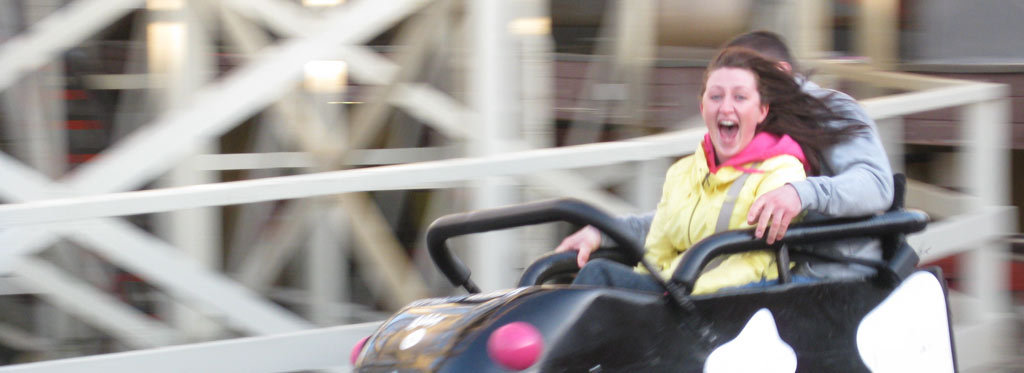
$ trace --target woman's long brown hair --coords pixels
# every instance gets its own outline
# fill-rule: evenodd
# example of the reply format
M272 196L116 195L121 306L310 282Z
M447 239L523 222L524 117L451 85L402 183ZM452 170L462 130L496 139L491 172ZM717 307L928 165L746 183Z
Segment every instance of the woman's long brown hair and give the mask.
M740 47L729 47L720 52L706 70L700 96L703 97L708 77L712 71L727 67L744 69L750 71L755 75L761 103L769 105L769 112L764 121L757 126L756 130L782 135L789 135L800 145L814 174L820 173L826 149L855 135L860 131L868 130L868 126L862 123L836 128L825 126L825 122L832 120L854 120L850 118L842 118L829 109L822 101L804 92L791 74L779 68L776 61L751 49Z

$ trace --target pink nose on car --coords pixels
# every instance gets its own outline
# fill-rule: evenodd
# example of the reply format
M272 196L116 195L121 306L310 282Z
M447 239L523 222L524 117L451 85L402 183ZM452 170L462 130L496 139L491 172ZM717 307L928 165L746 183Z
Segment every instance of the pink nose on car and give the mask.
M355 365L361 351L369 337L370 336L366 336L358 341L356 345L353 348L350 354L350 364Z
M512 322L495 330L488 339L487 348L489 357L503 367L513 370L522 370L528 368L537 362L543 350L543 337L536 327L526 322Z

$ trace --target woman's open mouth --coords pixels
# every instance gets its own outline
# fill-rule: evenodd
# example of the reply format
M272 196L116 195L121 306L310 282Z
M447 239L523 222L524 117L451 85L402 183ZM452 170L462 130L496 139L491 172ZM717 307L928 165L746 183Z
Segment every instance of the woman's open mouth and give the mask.
M737 136L739 132L739 126L737 122L729 120L723 120L718 122L718 128L720 136L720 140L724 143L731 143L735 141Z

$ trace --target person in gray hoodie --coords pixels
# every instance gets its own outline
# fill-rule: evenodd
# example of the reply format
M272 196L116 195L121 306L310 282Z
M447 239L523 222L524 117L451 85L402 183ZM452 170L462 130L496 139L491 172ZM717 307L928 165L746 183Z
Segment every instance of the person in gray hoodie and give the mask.
M889 208L893 199L893 177L889 162L881 143L875 123L852 97L842 92L823 88L803 77L785 42L776 34L765 31L755 31L740 35L728 42L725 47L738 46L747 47L778 61L779 68L792 73L804 91L821 100L841 119L824 122L823 126L842 128L855 124L866 124L868 128L854 136L825 150L819 175L809 177L805 180L791 182L761 196L752 205L747 217L749 224L756 224L755 235L770 244L783 237L791 221L804 210L809 211L804 221L833 217L850 217L870 215ZM839 278L860 277L873 274L874 270L868 267L854 264L816 263L802 263L795 273L814 278ZM590 254L606 241L595 228L588 226L565 238L555 251L579 250L578 264L581 268L589 259ZM814 249L836 252L843 255L869 259L881 259L881 251L877 242L870 240L846 240L840 243L819 246ZM650 228L654 211L643 214L622 216L618 219L642 243Z

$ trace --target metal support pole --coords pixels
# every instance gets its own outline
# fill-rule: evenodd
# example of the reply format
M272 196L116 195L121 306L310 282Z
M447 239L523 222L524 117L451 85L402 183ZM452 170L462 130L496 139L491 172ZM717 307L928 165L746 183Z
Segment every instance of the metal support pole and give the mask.
M667 159L656 159L647 161L639 161L634 163L632 182L628 184L627 192L629 196L629 200L643 212L652 211L656 208L661 196L661 192L667 169L671 165L671 161Z
M890 161L892 171L895 173L904 172L905 168L904 156L905 152L904 137L904 121L902 117L877 120L877 128L885 150Z
M614 60L613 64L624 82L625 96L619 103L614 115L619 117L622 124L637 126L643 123L647 109L649 84L651 68L656 56L656 4L654 0L618 0L616 6L619 20L616 24Z
M345 259L341 254L342 248L350 245L346 226L341 225L345 213L341 206L325 199L314 202L312 214L306 214L307 226L311 233L307 239L304 255L306 271L303 275L307 291L306 314L307 318L317 325L324 326L337 324L340 320L338 313L333 311L332 306L348 298L341 298L343 285L347 278L342 276L348 271L339 270L344 266ZM307 88L309 111L313 119L309 121L322 136L316 146L323 145L317 148L307 146L306 150L323 159L347 142L349 135L343 106L329 103L342 101L344 87L335 84L345 84L339 80L346 77L319 77L331 83L320 82ZM330 167L324 162L318 162L318 168ZM321 63L337 63L337 61L321 61Z
M478 136L470 144L471 156L482 157L503 152L502 140L512 137L516 133L513 108L514 100L512 93L517 80L510 76L510 39L507 31L509 2L501 0L481 0L467 2L468 28L471 47L469 93L468 98L475 115L467 121L477 125ZM514 282L514 275L509 265L511 256L510 249L516 238L511 232L492 232L473 236L466 257L477 284L483 289L496 289L506 287ZM473 207L477 209L490 208L513 203L515 199L513 187L499 178L487 178L476 183L472 192Z
M968 325L979 326L980 334L973 335L962 343L957 342L958 350L962 350L961 345L973 352L970 360L963 363L994 361L1009 354L1009 338L1013 333L1013 322L1007 322L1010 309L1008 286L1009 276L1005 260L1009 255L1008 244L999 239L1000 235L996 235L991 242L965 254L963 264L965 289L977 301L976 306L963 317ZM963 173L963 184L969 193L978 197L980 203L973 208L977 211L993 206L1007 205L1009 200L1009 167L1010 133L1009 124L1010 102L1008 97L969 105L963 108L963 131L960 136L965 140L965 148L959 159ZM1016 224L1011 220L997 222L1000 226L997 231L1011 233Z
M521 136L531 148L546 148L555 146L553 112L553 91L554 85L553 44L551 29L550 5L548 0L520 0L514 18L508 23L517 47L520 84L520 108ZM524 266L538 256L550 251L556 244L556 232L551 224L524 228L523 239L517 246L521 248L516 262ZM538 190L538 186L533 177L542 177L546 175L535 175L528 180L523 180L529 187L525 188L523 198L528 201L542 199L544 190Z
M67 170L68 143L65 125L66 112L63 100L53 98L63 96L64 86L64 64L61 59L44 60L14 83L4 94L6 132L10 146L9 151L28 165L50 178L57 178ZM40 303L35 306L37 333L63 341L86 338L87 331L65 313L49 304ZM6 4L4 11L12 11L7 17L20 18L32 28L55 11L61 4L43 1L24 4L20 9L12 4ZM59 242L48 253L58 259L77 256L64 244ZM77 261L71 260L72 268L77 269Z
M166 61L150 61L150 75L162 82L167 89L158 105L168 111L177 109L187 104L192 93L208 81L213 69L212 52L205 50L209 43L199 19L199 14L206 6L194 1L185 3L184 9L152 11L148 31L156 33L161 26L167 34L149 34L149 43L164 43L148 45L150 57L167 57ZM205 268L216 272L221 266L220 212L214 208L198 208L171 212L161 217L158 228L171 244L181 248ZM167 304L167 317L195 340L204 340L215 338L221 328L191 309L172 303ZM217 173L199 170L186 163L172 169L162 182L167 187L216 183L219 179ZM198 147L197 154L218 153L217 145L212 141ZM161 55L160 50L169 51ZM168 39L157 40L162 36Z
M899 62L899 0L861 0L859 4L859 11L856 24L856 52L869 58L872 65L882 69L889 69Z
M313 213L307 216L308 221L307 225L312 230L307 242L306 263L306 286L308 290L307 319L320 326L338 325L342 320L341 315L334 311L334 305L342 301L347 301L348 297L343 295L347 278L347 268L342 250L350 244L345 238L348 225L343 225L345 219L344 212L338 205L324 201L313 206Z
M553 101L554 73L553 57L554 53L554 44L551 33L551 23L548 0L527 0L521 5L522 11L517 19L513 20L511 24L516 35L519 47L521 71L522 119L523 136L526 142L535 148L546 148L554 145Z
M795 7L796 29L789 41L790 46L796 58L802 59L823 57L824 53L832 50L833 46L832 40L833 36L833 15L831 3L818 0L792 0L791 4Z

